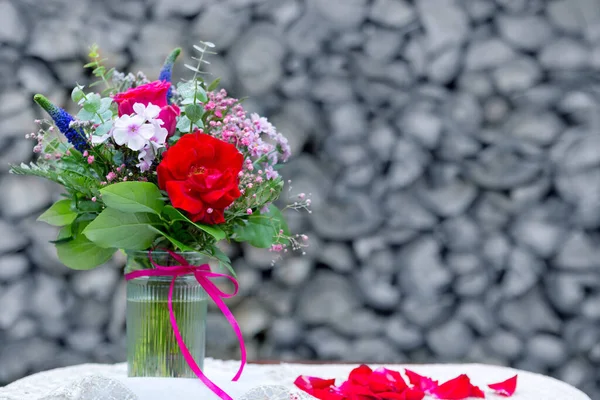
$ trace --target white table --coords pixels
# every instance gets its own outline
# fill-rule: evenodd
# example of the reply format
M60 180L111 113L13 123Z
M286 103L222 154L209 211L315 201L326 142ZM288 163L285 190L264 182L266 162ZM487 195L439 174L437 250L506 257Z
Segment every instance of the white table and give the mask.
M95 364L85 364L76 366L46 371L26 377L0 389L0 400L78 399L81 397L46 397L50 393L59 391L85 379L104 379L108 382L124 386L135 395L128 398L99 396L93 400L155 400L173 399L184 400L217 398L196 379L136 378L126 378L126 364L105 365ZM468 374L474 383L484 388L486 384L504 380L519 373L517 391L511 400L591 400L584 393L558 380L537 374L503 367L474 364L447 365L385 365L389 368L401 371L405 367L438 380L444 381L463 373ZM251 398L248 393L259 386L277 385L284 386L291 391L295 391L293 382L298 375L316 376L326 378L344 379L356 365L322 364L314 364L247 365L239 382L230 382L239 364L235 361L224 361L208 359L204 362L207 376L229 393L234 399ZM507 399L502 397L486 394L487 399ZM107 385L101 381L99 385Z

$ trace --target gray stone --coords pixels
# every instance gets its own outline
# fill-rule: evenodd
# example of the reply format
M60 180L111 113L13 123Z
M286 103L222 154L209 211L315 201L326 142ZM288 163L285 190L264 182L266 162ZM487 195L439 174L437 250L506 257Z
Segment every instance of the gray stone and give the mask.
M358 28L365 19L368 13L367 0L335 0L324 2L317 0L310 0L310 6L312 7L325 19L337 27L342 28Z
M538 334L533 337L527 342L525 350L528 357L530 357L533 361L549 367L557 367L563 364L567 358L567 350L563 342L557 336L546 334Z
M349 272L356 268L357 264L350 249L347 245L339 243L332 243L324 246L319 255L319 259L318 260L331 268L338 273L342 273Z
M489 273L485 271L478 271L476 272L464 274L457 277L453 284L453 290L459 297L478 297L484 294L488 290L492 283L492 280Z
M564 238L564 228L549 222L525 218L516 220L511 232L513 236L518 243L533 250L539 256L545 258L551 257L558 249Z
M600 321L600 310L597 306L600 299L600 293L593 293L595 294L588 295L581 306L581 310L580 314L584 317L592 321Z
M245 337L253 337L260 333L264 332L271 324L272 318L270 314L261 305L256 299L248 299L235 309L234 313L241 329Z
M493 310L488 307L477 300L468 300L462 302L456 311L455 317L466 324L478 334L482 336L486 336L492 334L497 328L497 322L495 318Z
M22 317L6 330L6 333L10 341L11 340L18 341L18 340L36 337L38 335L39 329L38 323L32 318Z
M306 286L298 298L297 310L298 316L302 321L312 324L326 323L332 319L337 315L345 314L357 308L358 304L358 299L351 284L342 278L329 272L318 272L312 281L310 285Z
M0 195L0 204L2 205L3 215L12 218L19 218L37 212L50 205L50 194L47 183L36 177L27 177L12 175L2 178L2 185L3 189Z
M522 57L508 62L502 65L493 71L492 76L496 86L501 93L508 94L528 89L537 83L542 78L542 72L539 66L532 58L526 57Z
M562 245L559 249L556 257L553 262L557 267L572 270L578 270L595 269L600 268L600 260L598 252L598 246L597 241L584 232L580 231L572 231L565 239Z
M18 230L13 226L4 221L0 221L0 253L6 253L15 251L21 249L27 245L28 241L27 239L20 230Z
M457 275L463 275L475 273L481 271L483 262L480 257L472 252L454 252L450 251L445 258L448 265Z
M305 335L305 343L312 348L319 359L326 360L338 360L348 355L351 350L350 343L332 330L328 328L318 328L308 331Z
M272 282L267 281L263 283L258 290L256 295L260 302L266 306L271 315L282 316L286 317L290 315L294 309L297 298L294 293L287 288L284 288ZM214 310L218 310L216 306Z
M364 52L369 57L379 61L389 61L399 54L401 46L403 43L403 39L395 30L373 27L371 29L365 28L366 34L366 41L364 44Z
M4 366L0 371L0 381L6 382L10 382L23 376L31 368L40 366L40 360L51 360L55 357L59 350L57 344L47 339L41 338L29 338L21 341L15 342L10 346L4 347L0 352L0 362Z
M427 148L432 149L437 147L442 131L442 122L436 114L424 110L416 109L409 109L404 112L398 120L396 124L401 133L410 136Z
M397 138L393 128L384 122L380 123L376 123L370 130L370 133L368 138L371 149L376 153L381 161L389 161Z
M296 320L289 318L278 318L274 320L272 325L268 332L269 339L273 340L276 345L284 347L292 347L297 345L301 340L303 336L303 330L301 324Z
M427 53L425 47L425 38L419 34L411 36L406 45L403 53L403 57L409 62L414 73L418 76L423 76L427 65Z
M558 167L566 171L577 171L600 166L600 155L594 150L596 146L600 146L600 136L587 134L583 132L576 132L574 136L564 141L564 147L560 142L555 150L557 157L556 162L560 164Z
M521 339L516 335L510 331L504 330L497 330L488 337L486 341L486 344L493 353L509 360L514 360L522 356L524 345Z
M26 134L31 132L36 129L34 122L35 115L30 107L26 107L13 113L9 114L0 121L0 138L15 138L22 139ZM29 142L31 146L30 149L33 148L32 142Z
M401 314L405 317L407 321L412 323L421 328L428 329L445 321L450 317L454 306L454 301L453 297L449 295L445 295L438 297L427 297L420 293L406 297L401 303Z
M487 98L493 94L495 90L491 77L486 71L464 71L458 78L458 86L462 92L470 93L480 98Z
M573 349L574 353L588 356L590 353L596 349L600 339L600 331L592 328L593 326L590 320L579 317L577 317L565 322L563 330L565 342Z
M230 59L234 64L238 78L246 92L252 95L256 95L263 94L271 90L279 81L283 73L281 66L285 53L285 49L282 42L279 39L281 35L274 27L267 25L256 25L250 30L246 32L242 41L236 42L231 51Z
M481 70L496 67L513 59L516 57L515 51L507 44L501 40L496 38L492 38L471 42L466 50L465 65L467 70Z
M112 265L105 265L88 271L80 272L74 275L72 279L72 286L75 293L84 298L92 298L101 301L107 301L114 292L114 287L119 277L120 273Z
M69 347L74 350L80 352L88 353L95 349L103 340L103 336L98 330L92 329L86 329L82 330L76 330L69 333L66 339L66 342Z
M163 16L179 15L187 17L196 15L206 6L210 4L210 1L204 0L184 0L180 1L166 0L156 0L154 3L154 14L162 17ZM211 39L202 39L206 41Z
M104 3L116 16L121 17L126 17L133 20L139 20L143 19L146 13L147 2L143 0L106 0Z
M346 314L342 314L337 316L331 320L331 324L337 331L346 336L351 337L366 337L377 336L384 332L384 319L376 315L373 311L366 309L360 309L351 311Z
M346 103L353 95L353 91L350 82L340 77L323 77L323 78L315 82L311 89L312 96L317 100L327 103ZM344 123L344 120L339 122Z
M466 251L473 250L479 247L481 242L481 233L476 223L470 218L465 215L447 219L440 224L440 233L443 240L443 244L449 249L457 251Z
M29 94L24 92L23 90L11 89L5 89L0 95L0 115L6 116L17 113L20 111L29 107L31 102L31 98ZM30 151L33 146L30 144ZM28 145L32 142L27 141ZM34 125L30 123L29 125Z
M566 0L554 0L549 2L546 12L551 22L560 29L570 33L580 33L586 23L586 15L581 13L581 10L576 6L574 1Z
M565 37L552 42L542 48L539 57L539 61L544 68L552 70L555 69L581 69L586 67L589 65L590 55L590 50L585 45L578 41Z
M528 336L537 331L556 332L559 330L562 324L559 318L551 308L539 290L535 289L518 298L512 299L501 302L498 314L499 318L499 322L508 328L523 335Z
M398 189L409 185L421 176L431 158L430 154L412 140L402 138L397 141L392 153L393 162L388 173L389 185L392 188Z
M456 76L460 69L462 62L462 52L459 46L452 46L443 51L427 64L426 69L426 75L431 81L445 85L452 81Z
M493 16L496 11L496 6L492 0L464 0L462 3L465 8L471 19L477 22L483 21Z
M33 314L39 317L46 318L58 319L64 316L69 310L73 304L73 299L71 294L67 292L67 288L65 282L61 279L45 274L37 274L34 278L34 282L33 289L30 295L31 302L30 306Z
M25 256L21 254L9 254L4 256L0 257L0 280L9 281L16 280L21 277L29 270L30 266L29 260Z
M313 212L313 216L311 222L316 232L323 238L340 240L358 237L372 233L381 226L382 220L381 212L372 199L366 196L357 194L351 198L337 199L331 199L330 206Z
M401 355L385 338L361 338L351 343L348 354L347 352L341 360L348 362L364 362L366 359L373 363L397 363L406 360L405 356Z
M511 217L513 211L509 200L504 196L498 193L488 191L483 193L479 201L474 206L474 212L475 218L481 225L482 231L490 231L494 232L505 228Z
M109 312L110 319L106 331L109 338L114 341L115 340L122 337L124 332L126 315L126 284L125 280L121 280L117 285L114 295L110 304L110 314Z
M158 74L166 56L175 48L182 45L181 41L183 26L177 19L172 18L159 21L154 21L142 24L136 41L131 42L129 45L135 64L129 68L133 71L141 70L147 72L150 79L158 78ZM147 48L151 48L154 50L149 52Z
M427 46L430 51L435 51L450 45L462 44L466 40L469 33L469 22L468 17L457 1L453 0L446 1L434 0L420 0L416 5L422 23L425 29L427 41Z
M4 329L8 329L20 319L27 310L29 306L31 287L31 280L25 279L3 287L0 296L0 302L5 309L0 315L0 328Z
M384 199L384 207L387 217L387 225L391 226L397 229L407 228L412 229L423 230L434 227L438 222L436 216L428 210L413 196L403 191L398 193L391 193Z
M465 356L472 344L474 336L471 330L463 323L457 320L450 320L442 325L432 328L426 335L426 342L429 347L441 360L459 360Z
M400 284L407 293L418 295L429 295L442 292L450 283L452 276L442 261L440 254L441 249L439 244L430 236L422 236L421 238L403 247L399 254L398 263L402 268L399 273L399 278Z
M235 11L223 4L212 2L194 21L191 28L193 37L200 37L205 41L210 41L216 44L218 49L228 48L234 44L240 33L247 24L249 15L242 11ZM260 62L260 55L265 50L261 50L261 53L257 53L250 58L254 61ZM271 43L264 43L268 45Z
M546 267L544 262L525 249L516 247L512 249L507 262L507 269L501 283L502 293L507 298L517 297L526 293L537 284L539 279Z
M408 351L417 349L423 346L424 342L424 338L420 329L406 321L401 315L395 315L388 320L385 331L387 339L397 346L400 351Z
M535 160L527 159L510 149L498 147L489 147L481 152L476 162L470 162L467 164L466 173L473 181L484 188L493 189L508 189L526 184L532 181L541 174L542 165Z
M330 126L333 134L343 140L356 139L363 137L365 132L367 131L367 118L365 114L365 109L356 103L347 103L342 105L338 105L333 108L329 114Z
M481 143L474 138L466 134L460 133L455 130L447 132L442 136L438 152L441 159L453 161L462 161L463 159L475 156L481 149Z
M572 358L567 363L560 366L556 373L557 378L575 387L582 387L584 383L593 380L593 366L588 361L578 358Z
M286 41L288 46L294 53L305 56L311 56L319 52L324 41L330 37L330 24L321 16L315 12L307 12L300 18L295 21L290 27L286 35Z
M108 323L109 319L110 307L108 307L106 303L94 299L86 298L76 300L70 315L73 321L73 325L77 327L94 329L99 331Z
M513 189L510 196L512 200L514 200L516 207L523 209L527 206L538 203L546 198L551 189L552 185L550 178L545 176L537 181L527 185Z
M372 20L395 29L402 28L416 21L416 14L414 8L405 0L376 0L374 4L371 6L370 17Z
M496 124L501 122L505 120L510 110L510 106L505 98L497 96L493 96L486 99L483 107L483 111L484 119L491 124Z
M547 20L538 15L519 15L513 14L509 15L503 14L495 18L496 24L500 33L505 40L517 48L530 51L538 49L550 41L553 35L553 30Z
M385 240L380 234L375 236L362 237L357 239L353 242L353 247L356 255L361 262L371 262L371 259L374 253L379 252L384 252L389 253L389 250L385 242Z
M464 212L473 202L477 196L478 191L476 186L470 182L457 179L453 179L436 186L429 186L424 183L420 184L417 188L417 195L420 200L435 213L444 217L450 217L458 215Z
M274 268L273 273L275 278L285 285L293 287L301 284L308 280L313 271L314 265L313 261L307 257L295 257L290 259L286 259L283 264Z
M444 103L442 112L445 118L445 122L453 133L476 134L481 128L483 117L480 102L474 95L467 92L459 92L449 98Z
M206 349L210 351L214 351L214 355L224 354L237 346L238 344L237 338L235 333L228 322L221 314L209 313L206 320Z
M389 312L397 309L400 302L401 291L397 285L392 284L393 275L389 273L382 273L369 269L363 268L356 277L356 283L364 300L365 304L380 311Z
M55 61L76 58L80 50L80 47L77 38L78 36L73 25L64 23L58 20L46 19L42 19L36 23L34 28L30 36L31 40L27 50L29 54L38 57L47 61ZM60 46L56 46L55 43L60 43Z
M18 9L8 0L0 1L0 15L2 19L0 25L0 42L8 43L17 46L23 44L27 37L27 25L23 19Z

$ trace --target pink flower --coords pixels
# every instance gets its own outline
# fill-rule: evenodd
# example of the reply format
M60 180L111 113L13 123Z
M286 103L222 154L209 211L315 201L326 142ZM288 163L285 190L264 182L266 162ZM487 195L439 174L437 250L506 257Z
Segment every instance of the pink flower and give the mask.
M167 101L167 93L172 83L164 81L155 81L128 90L125 92L114 95L113 99L118 105L118 110L119 116L130 115L134 113L133 107L135 103L140 103L146 106L151 103L161 108L158 118L163 121L162 127L167 129L169 137L175 133L177 120L176 119L180 114L180 108L176 105L169 105Z

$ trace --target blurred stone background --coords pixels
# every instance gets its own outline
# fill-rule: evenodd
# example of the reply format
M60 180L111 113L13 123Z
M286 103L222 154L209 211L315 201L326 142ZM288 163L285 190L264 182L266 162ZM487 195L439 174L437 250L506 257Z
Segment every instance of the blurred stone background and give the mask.
M553 375L583 389L595 400L600 398L600 0L0 0L0 385L40 370L84 362L124 361L124 284L120 259L90 272L72 272L58 263L52 244L56 230L34 220L59 194L57 188L42 181L7 175L8 164L30 160L32 143L23 138L33 127L32 120L42 115L31 103L32 93L39 92L68 107L71 86L89 80L82 68L89 45L95 42L120 70L143 70L154 78L169 50L182 44L187 50L200 39L217 42L220 55L213 58L211 68L233 94L250 96L247 107L269 116L277 127L289 136L296 154L283 174L293 180L294 192L312 192L314 214L291 219L293 227L310 235L312 244L306 257L290 258L271 268L271 254L245 248L231 248L243 291L231 304L245 334L252 359L306 359L399 362L481 362L502 364ZM215 311L209 318L209 356L235 357L237 343L226 321Z

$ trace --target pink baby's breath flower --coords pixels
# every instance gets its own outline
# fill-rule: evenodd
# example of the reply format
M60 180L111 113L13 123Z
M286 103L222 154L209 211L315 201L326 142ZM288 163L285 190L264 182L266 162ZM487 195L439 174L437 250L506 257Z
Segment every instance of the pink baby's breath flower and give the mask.
M112 172L109 172L106 176L107 181L110 182L116 178L117 176L114 172L110 171Z
M96 202L97 200L97 199L95 196L91 198L92 203L93 202Z
M88 156L87 160L88 164L92 164L94 161L94 157L95 156L92 155Z
M44 159L49 160L53 157L52 156L51 154L45 154L44 157Z
M298 196L298 198L302 200L305 199L306 195L305 193L300 193Z
M283 249L283 245L281 244L273 244L270 249L271 252L281 252Z
M83 153L83 157L88 157L89 154L87 150L86 149Z
M251 215L252 215L253 212L252 209L248 208L246 211L246 214Z
M42 149L42 146L40 145L36 145L35 147L34 145L33 152L36 153L41 153Z
M303 234L300 236L303 241L308 241L309 239L309 237L307 235Z

